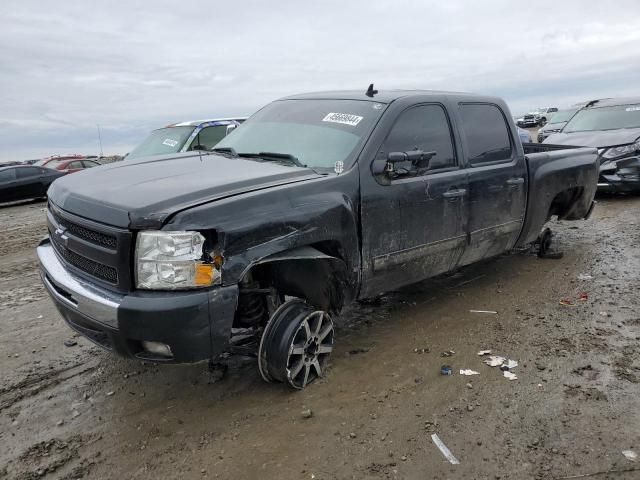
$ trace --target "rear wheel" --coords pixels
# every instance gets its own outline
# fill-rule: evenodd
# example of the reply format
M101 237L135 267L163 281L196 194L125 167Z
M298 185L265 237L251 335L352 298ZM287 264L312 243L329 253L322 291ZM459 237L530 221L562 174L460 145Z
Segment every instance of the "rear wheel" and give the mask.
M263 333L258 353L260 373L266 381L287 383L291 388L302 389L315 380L323 376L327 367L328 360L333 348L334 338L334 327L331 318L325 311L315 310L302 300L294 299L283 303L273 314Z

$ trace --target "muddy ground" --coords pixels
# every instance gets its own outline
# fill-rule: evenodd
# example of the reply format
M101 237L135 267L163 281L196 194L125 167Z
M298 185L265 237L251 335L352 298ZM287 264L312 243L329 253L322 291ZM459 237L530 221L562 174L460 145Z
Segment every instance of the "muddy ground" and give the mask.
M640 450L640 198L602 198L591 220L553 225L562 260L540 259L530 254L509 255L383 297L378 304L352 306L338 321L337 346L327 378L300 393L261 381L254 359L235 359L224 379L212 384L205 365L159 366L117 358L76 336L63 324L37 278L34 247L45 232L43 202L0 208L0 377L0 478L27 479L119 478L124 479L220 478L229 479L558 479L604 471L640 468L640 461L628 460L622 452ZM498 369L484 365L476 352L485 348L518 361L517 380L507 381ZM436 432L461 464L451 465L431 441ZM440 376L441 365L477 370L478 376ZM640 478L640 470L587 477L623 480ZM498 311L492 313L470 313L472 309ZM455 351L454 355L442 358L441 352ZM568 299L572 305L560 305L560 299ZM65 339L78 345L64 346ZM311 419L302 413L310 408Z

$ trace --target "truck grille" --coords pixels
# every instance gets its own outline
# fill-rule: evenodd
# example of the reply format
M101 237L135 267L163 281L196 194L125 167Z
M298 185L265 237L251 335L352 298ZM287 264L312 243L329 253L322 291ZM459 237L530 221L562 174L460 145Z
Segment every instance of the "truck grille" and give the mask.
M59 255L67 262L77 268L91 275L113 284L118 284L118 277L117 270L114 268L94 261L67 249L56 241L55 236L51 236L53 246Z
M63 263L80 276L84 276L96 281L106 287L120 291L129 291L132 285L130 265L132 233L128 231L100 224L66 212L50 202L47 213L47 224L52 245Z
M100 246L115 249L117 248L117 240L115 236L105 234L83 227L82 226L68 221L60 217L55 211L50 209L51 212L57 223L65 228L78 237Z

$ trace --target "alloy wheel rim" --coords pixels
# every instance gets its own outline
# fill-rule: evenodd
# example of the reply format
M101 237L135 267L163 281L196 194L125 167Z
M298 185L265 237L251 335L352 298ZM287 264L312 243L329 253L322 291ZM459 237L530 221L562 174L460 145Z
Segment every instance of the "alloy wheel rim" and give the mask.
M333 323L329 315L323 311L316 311L309 314L300 324L292 338L287 359L287 381L293 388L301 389L317 378L323 376L328 358L332 352L334 339L334 330Z

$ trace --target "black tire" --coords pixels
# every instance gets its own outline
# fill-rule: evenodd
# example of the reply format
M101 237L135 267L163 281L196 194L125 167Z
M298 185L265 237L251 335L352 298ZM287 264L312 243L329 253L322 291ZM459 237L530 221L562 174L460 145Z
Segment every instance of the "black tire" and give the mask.
M302 300L294 299L284 303L275 311L264 330L260 344L258 355L259 370L264 380L270 382L280 382L288 384L293 389L302 389L315 380L323 376L328 360L333 348L334 334L333 322L327 313L321 310L315 310Z
M552 240L553 235L551 230L549 228L545 228L539 237L538 244L538 250L537 255L542 258L546 256L549 252L551 248Z

